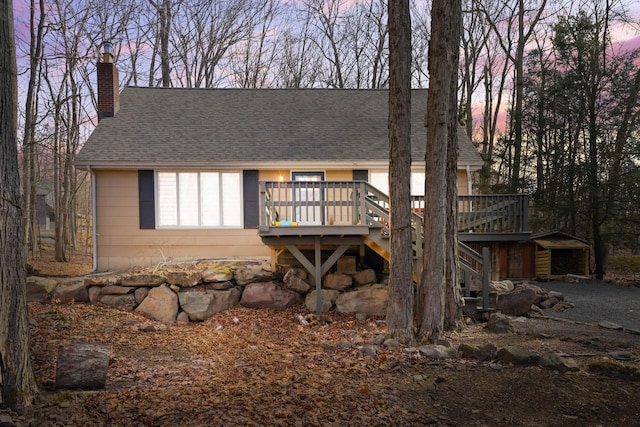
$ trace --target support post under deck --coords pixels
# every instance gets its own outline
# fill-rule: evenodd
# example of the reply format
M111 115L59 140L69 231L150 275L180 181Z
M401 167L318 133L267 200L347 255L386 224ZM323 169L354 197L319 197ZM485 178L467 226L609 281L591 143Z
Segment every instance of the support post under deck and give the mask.
M321 292L322 282L322 278L349 248L349 244L343 244L338 246L326 261L322 264L322 247L321 249L322 240L322 236L314 236L314 261L312 264L309 260L295 245L291 244L286 245L287 250L291 253L314 278L316 293L316 311L319 317L322 312L322 297Z
M317 316L321 316L322 310L322 300L321 289L322 273L321 252L320 237L316 235L314 247L315 251L315 273L314 273L316 289L316 312Z

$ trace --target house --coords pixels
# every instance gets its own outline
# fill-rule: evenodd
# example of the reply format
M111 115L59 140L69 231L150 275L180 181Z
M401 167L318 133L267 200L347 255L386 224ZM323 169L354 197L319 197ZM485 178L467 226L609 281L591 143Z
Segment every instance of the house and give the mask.
M53 203L53 195L51 191L45 188L39 187L36 190L36 215L38 224L40 231L48 231L54 229L55 215L54 208L52 207Z
M105 53L105 60L98 64L99 124L76 157L75 166L91 172L94 200L94 267L99 272L153 264L166 260L186 260L206 258L267 257L281 254L288 244L277 245L267 241L284 233L307 234L313 225L338 225L344 220L353 224L368 225L353 218L345 220L345 204L331 214L319 205L320 198L330 200L331 187L317 187L334 183L367 182L385 195L388 184L388 90L286 89L191 89L127 87L118 94L118 73L110 54ZM423 203L426 131L424 126L427 92L421 89L412 91L412 191L418 204ZM461 195L471 195L471 174L482 166L482 160L466 135L460 130L460 153L458 165L458 188ZM284 194L291 199L276 210L273 189L290 187ZM310 201L306 207L291 205L296 200ZM287 209L295 218L285 218L283 214ZM276 221L269 213L279 215L282 221ZM344 228L337 234L345 237Z

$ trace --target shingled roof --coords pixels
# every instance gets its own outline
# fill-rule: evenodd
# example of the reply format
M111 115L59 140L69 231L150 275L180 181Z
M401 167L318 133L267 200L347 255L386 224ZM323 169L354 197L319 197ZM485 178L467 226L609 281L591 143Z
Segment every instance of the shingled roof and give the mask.
M183 167L267 167L271 165L302 164L348 165L362 168L388 164L388 90L356 89L194 89L126 87L120 95L120 110L116 116L102 119L75 159L75 166L101 168ZM412 91L412 160L424 163L426 134L423 120L426 111L427 89ZM478 168L483 164L480 156L464 133L460 130L460 167Z

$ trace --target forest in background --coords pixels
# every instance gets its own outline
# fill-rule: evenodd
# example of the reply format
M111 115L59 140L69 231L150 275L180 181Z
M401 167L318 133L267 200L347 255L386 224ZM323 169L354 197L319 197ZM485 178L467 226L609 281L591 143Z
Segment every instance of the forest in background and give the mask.
M91 206L87 174L72 167L75 155L96 124L95 69L104 41L111 41L122 86L277 88L387 88L389 84L387 2L382 0L157 0L119 1L34 0L15 3L20 102L21 158L28 249L36 258L42 239L36 208L40 198L50 202L57 261L69 260L68 251L87 243L91 233ZM458 92L460 120L486 162L476 181L478 193L531 193L531 220L533 232L563 231L589 240L593 244L595 275L604 273L608 251L640 253L640 143L639 139L640 87L639 51L630 43L619 42L626 37L639 42L638 11L631 8L634 2L623 0L574 0L561 2L549 0L465 0L464 4ZM430 1L412 0L412 86L429 87L427 58L430 29Z

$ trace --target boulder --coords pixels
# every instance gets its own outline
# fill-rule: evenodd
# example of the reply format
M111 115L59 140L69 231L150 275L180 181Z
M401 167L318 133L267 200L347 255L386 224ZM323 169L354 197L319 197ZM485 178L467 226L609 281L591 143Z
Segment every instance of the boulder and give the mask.
M168 286L163 284L150 290L148 295L136 309L135 311L143 314L153 319L166 323L171 323L175 322L178 311L178 297Z
M176 323L180 323L183 324L189 323L189 316L183 311L177 314Z
M497 354L497 359L502 361L508 363L515 365L528 365L537 363L540 357L538 353L517 347L513 346L509 346L500 349Z
M244 286L250 283L268 282L273 279L273 273L262 265L250 265L248 266L238 267L234 272L234 279L238 285Z
M362 346L358 347L359 352L362 357L374 357L377 355L378 351L378 347L375 345L364 345L366 346Z
M157 287L165 282L165 277L161 275L148 273L134 273L129 275L123 276L120 283L122 286L137 287Z
M121 276L113 274L109 274L105 275L91 276L85 277L84 282L86 286L100 286L121 285Z
M542 310L547 309L551 308L560 302L556 297L552 297L550 296L549 298L540 302L539 306Z
M532 305L537 303L539 297L534 289L526 288L518 288L512 292L505 294L501 294L497 296L496 305L497 309L504 314L516 316L524 315L528 313Z
M490 281L489 284L489 290L492 291L502 294L512 292L514 289L514 285L512 281L508 280L503 280L501 281Z
M324 281L324 285L323 283L324 288L337 290L341 291L351 286L353 282L353 280L351 276L345 274L332 273L325 275Z
M564 301L565 297L563 293L555 291L549 291L548 294L549 299L554 298L555 298L559 301Z
M457 353L455 349L451 347L440 345L428 345L417 348L422 355L432 359L449 359L457 357Z
M105 295L100 298L100 302L104 304L115 308L124 310L129 311L133 311L138 304L136 301L134 294L125 294L123 295L114 294L110 295Z
M192 287L198 285L202 282L202 276L200 272L191 270L185 271L176 271L172 270L165 273L166 281L167 283L181 287Z
M55 388L72 389L103 389L105 385L111 350L111 346L107 344L93 343L70 343L61 346L58 350L55 383Z
M280 309L289 307L299 302L301 298L297 292L284 289L273 282L259 282L246 285L240 301L240 305L250 308L275 308Z
M569 309L571 309L575 307L576 306L572 303L567 301L560 301L551 308L552 311L559 312L563 312Z
M541 301L545 300L549 298L548 292L544 289L537 285L524 281L515 284L514 291L517 291L523 289L528 289L534 291L536 295L536 299L534 304L539 305Z
M178 293L179 302L182 309L188 316L191 321L204 321L217 313L237 305L242 294L241 290L235 287L228 290L217 290L193 291L185 290Z
M102 288L102 292L101 290L102 295L124 295L132 292L136 289L132 287L126 287L114 285L110 285Z
M209 283L205 284L211 289L218 290L225 290L233 288L234 286L233 282L229 281L225 281L227 282L219 282Z
M360 288L353 291L340 294L336 300L336 309L339 312L354 313L365 313L369 315L386 315L388 299L388 287L380 284L376 284Z
M307 282L308 274L306 270L298 268L290 268L284 276L283 281L287 288L295 291L301 294L306 294L311 289L311 285Z
M599 321L598 326L605 329L616 330L623 330L624 328L616 323L604 320L605 321Z
M338 290L321 289L320 293L321 303L321 310L324 312L329 311L335 304L335 302L340 293ZM305 305L308 310L314 312L316 311L316 306L317 292L318 291L314 290L308 294L305 299Z
M359 271L354 274L352 274L353 280L357 286L366 285L376 283L377 278L374 269L364 269L366 270Z
M58 281L54 279L34 276L27 277L26 287L27 302L40 302L50 299L51 294L58 285Z
M481 346L474 345L465 343L461 343L458 348L458 352L465 358L478 360L483 361L491 361L496 357L497 353L497 347L491 343L487 343Z
M530 310L527 315L527 316L531 318L538 317L543 317L545 316L544 312L541 308L536 305L532 305Z
M537 363L540 366L553 370L561 372L568 372L566 371L575 372L580 370L576 362L573 358L564 357L559 354L555 353L549 353L541 356Z
M100 300L102 296L102 287L100 286L92 286L88 287L88 293L89 301L94 304L100 302Z
M230 268L226 267L221 267L219 268L214 268L205 270L202 274L202 281L205 283L228 282L233 280L233 272Z
M147 296L149 292L149 288L141 287L143 288L137 288L134 292L135 299L138 304L140 304Z
M496 333L515 333L515 328L511 322L510 318L508 316L498 313L493 313L490 317L487 323L487 328L492 331Z
M52 294L52 299L61 303L84 302L89 302L89 295L83 279L72 279L59 283L58 285Z

